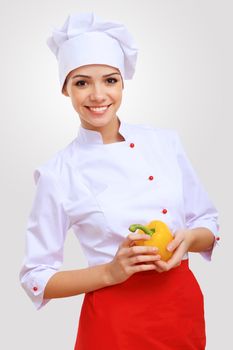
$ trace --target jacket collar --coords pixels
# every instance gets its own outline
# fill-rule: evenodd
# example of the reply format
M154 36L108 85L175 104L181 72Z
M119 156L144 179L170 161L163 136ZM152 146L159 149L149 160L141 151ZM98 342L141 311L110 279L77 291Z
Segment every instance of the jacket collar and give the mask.
M102 136L100 132L87 129L80 125L77 137L78 142L81 144L104 144L103 141ZM127 140L129 132L128 129L128 124L119 120L120 121L119 132L125 139L126 140Z

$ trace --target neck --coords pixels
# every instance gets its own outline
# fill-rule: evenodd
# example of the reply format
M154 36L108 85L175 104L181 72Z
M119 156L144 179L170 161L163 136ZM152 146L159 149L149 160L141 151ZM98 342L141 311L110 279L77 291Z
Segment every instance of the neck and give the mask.
M119 133L120 122L118 117L116 116L115 118L110 121L107 125L93 129L91 130L94 130L100 133L102 137L103 143L106 144L112 143L125 141L124 137Z
M116 118L112 120L112 122L108 124L104 130L100 130L102 137L104 145L105 144L111 143L124 141L125 140L123 136L119 133L120 122L117 116Z

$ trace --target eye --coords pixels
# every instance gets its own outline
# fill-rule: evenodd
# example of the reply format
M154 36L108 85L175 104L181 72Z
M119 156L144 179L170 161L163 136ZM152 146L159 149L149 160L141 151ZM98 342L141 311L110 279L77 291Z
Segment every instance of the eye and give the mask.
M111 78L111 77L107 79L107 83L111 84L115 84L118 80L115 78Z
M76 82L75 85L80 87L84 87L86 85L86 81L84 80L80 80Z

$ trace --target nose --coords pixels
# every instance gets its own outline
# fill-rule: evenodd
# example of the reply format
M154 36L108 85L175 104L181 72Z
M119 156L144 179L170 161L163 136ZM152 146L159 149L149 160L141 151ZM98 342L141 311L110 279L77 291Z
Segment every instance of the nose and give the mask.
M104 88L97 84L95 86L94 84L92 90L90 94L90 100L93 102L94 101L99 103L105 100L106 99L105 95Z

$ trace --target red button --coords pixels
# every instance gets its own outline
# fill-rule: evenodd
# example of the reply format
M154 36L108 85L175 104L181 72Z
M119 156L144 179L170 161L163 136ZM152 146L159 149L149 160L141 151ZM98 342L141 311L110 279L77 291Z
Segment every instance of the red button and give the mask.
M216 238L216 241L219 241L220 239L220 237L218 235Z
M155 178L153 176L149 176L149 178L147 178L151 181Z
M162 211L163 214L166 214L167 213L167 209L165 207Z
M130 147L133 148L135 147L135 144L134 143L130 143Z
M33 288L33 292L34 290L36 292L38 289L35 285Z

